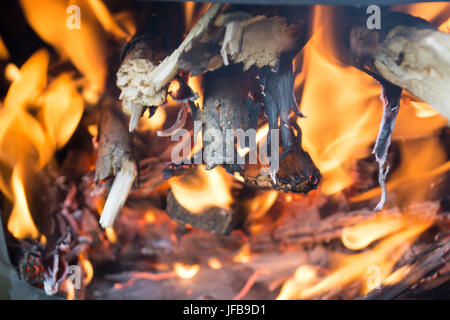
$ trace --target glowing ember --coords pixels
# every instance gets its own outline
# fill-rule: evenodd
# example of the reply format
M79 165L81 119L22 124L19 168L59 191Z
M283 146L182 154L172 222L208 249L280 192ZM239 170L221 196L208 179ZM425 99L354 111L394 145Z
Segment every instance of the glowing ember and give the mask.
M196 264L192 265L185 265L181 263L175 263L174 266L174 270L177 275L178 276L183 279L190 279L194 277L200 270L200 266Z
M249 244L244 244L239 251L233 258L233 262L246 264L247 263L251 262L251 252Z
M222 264L218 259L213 257L208 260L208 263L209 267L215 270L221 269L222 268Z

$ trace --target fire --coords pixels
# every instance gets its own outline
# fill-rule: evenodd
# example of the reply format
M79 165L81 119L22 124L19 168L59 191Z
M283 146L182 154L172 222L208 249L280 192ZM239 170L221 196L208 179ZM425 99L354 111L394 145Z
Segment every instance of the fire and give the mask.
M174 177L169 180L170 187L177 201L186 209L193 213L200 213L207 208L212 206L229 209L232 202L231 189L231 181L232 177L228 175L224 169L220 167L217 167L211 170L206 170L203 164L191 172L181 177Z
M49 163L55 151L66 144L77 127L84 109L84 103L70 74L62 73L47 85L47 68L50 56L46 50L39 50L31 56L25 64L11 76L12 82L4 101L4 105L0 112L0 119L2 126L0 132L1 160L13 173L9 183L10 173L5 166L0 173L0 188L5 195L14 202L14 208L7 226L12 234L21 239L27 237L38 238L38 232L32 220L27 203L23 182L26 177L33 174ZM19 166L24 166L27 170L21 170ZM31 109L37 116L30 113Z
M382 284L385 279L389 279L388 277L396 263L401 257L416 238L432 224L433 220L429 218L425 219L418 218L407 222L400 231L395 233L380 241L376 246L369 250L361 253L348 256L341 259L335 269L326 277L318 281L312 271L309 271L310 275L305 277L309 280L306 285L300 286L296 285L296 276L287 281L279 294L278 299L307 299L316 297L325 294L333 289L342 288L351 283L358 280L362 282L361 293L365 294ZM373 239L379 236L379 231L375 228L371 230L375 235L354 234L356 243L369 243L365 239L360 240L355 238L358 237ZM389 227L391 221L387 218L383 223L379 222L379 228ZM304 271L305 266L300 266L297 270L296 274Z
M305 59L302 73L297 78L305 80L296 82L304 85L303 94L301 98L301 109L307 118L298 120L303 132L303 145L323 174L321 191L326 194L333 194L349 186L353 181L351 174L353 161L369 155L378 130L382 109L379 99L380 87L371 77L353 67L340 65L329 57L331 51L335 50L327 30L316 27L317 31L305 48ZM399 139L404 137L425 136L435 132L446 125L446 119L435 112L427 105L412 98L405 93L402 99L393 139ZM333 12L320 6L316 8L315 17L316 21L328 21Z
M374 218L354 226L344 228L341 235L342 243L348 248L354 250L359 250L364 248L371 244L371 243L388 235L396 232L404 228L407 222L405 218L392 216L393 215L379 215Z
M194 12L195 6L195 2L193 1L185 1L184 3L185 23L185 31L188 32L191 28L193 25Z
M162 127L166 119L166 112L163 108L159 107L155 112L152 117L149 117L149 110L147 109L144 113L143 118L142 116L139 120L138 126L138 129L142 131L149 130L155 131L156 130L160 130Z
M106 38L102 27L98 21L96 16L87 1L74 1L73 4L78 6L80 14L78 16L76 11L67 13L68 7L68 3L63 0L47 0L43 1L31 0L20 0L26 18L28 22L41 38L53 46L63 58L69 58L78 70L85 76L86 82L83 92L84 98L91 103L95 103L104 89L107 72L106 55ZM79 26L77 23L79 19Z
M110 242L114 244L117 243L117 236L113 228L112 227L109 227L105 228L105 233L107 238Z
M250 245L247 243L241 247L239 251L233 258L233 262L237 263L241 263L245 264L251 262L251 254Z
M118 39L122 39L126 41L130 41L132 36L135 32L133 25L130 30L126 28L131 26L123 26L125 27L120 26L108 10L102 1L98 0L87 0L97 18L100 23L107 32L111 34Z
M86 285L90 283L93 277L93 267L89 260L87 260L84 256L84 254L80 254L79 257L80 262L84 273L84 282Z
M39 233L34 223L29 210L26 197L21 174L20 167L16 166L13 171L12 178L12 185L15 202L10 218L8 221L8 229L15 238L22 239L27 238L38 239Z
M182 278L183 279L190 279L194 277L200 270L200 266L198 264L190 265L185 265L181 263L175 263L174 266L174 270L178 277Z
M19 69L16 65L12 63L8 63L5 69L5 77L8 81L13 82L16 80L18 80L21 76Z

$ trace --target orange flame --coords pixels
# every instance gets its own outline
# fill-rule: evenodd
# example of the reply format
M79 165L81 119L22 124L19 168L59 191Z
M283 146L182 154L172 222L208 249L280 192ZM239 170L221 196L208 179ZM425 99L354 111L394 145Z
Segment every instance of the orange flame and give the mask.
M106 49L105 36L101 27L90 5L85 0L73 1L72 4L78 6L79 10L79 14L75 11L68 11L68 3L63 0L21 0L20 2L28 22L42 39L52 45L60 54L63 58L68 57L75 66L86 78L87 83L84 88L83 95L86 100L92 103L96 102L103 91L107 72L106 63ZM79 19L79 26L77 23Z
M14 197L15 200L13 209L7 225L8 229L15 238L22 239L28 238L37 239L39 235L39 233L34 223L29 210L28 206L25 192L24 187L22 182L22 178L19 166L16 166L13 171L12 178L12 185Z
M296 282L296 276L287 281L283 287L277 299L306 299L320 296L335 288L341 288L353 282L358 280L362 281L362 293L365 294L382 284L384 280L388 277L396 263L401 257L416 238L432 224L433 219L418 219L413 222L409 221L402 230L382 240L373 248L364 252L343 258L336 268L327 276L319 281L310 269L306 284L297 285L299 281ZM362 240L355 239L355 243L370 243L363 238L376 239L379 235L379 230L375 228L369 231L376 233L373 235L365 235L360 233L354 234L355 237L362 236ZM389 227L391 222L388 218L382 223L379 220L378 228ZM296 274L304 271L305 266L301 266L297 270Z
M228 175L224 169L220 167L217 167L211 170L206 170L204 165L198 167L189 173L181 177L174 177L169 180L169 183L172 191L179 204L192 213L200 213L207 208L212 206L229 209L232 202L231 191L230 189L232 177Z

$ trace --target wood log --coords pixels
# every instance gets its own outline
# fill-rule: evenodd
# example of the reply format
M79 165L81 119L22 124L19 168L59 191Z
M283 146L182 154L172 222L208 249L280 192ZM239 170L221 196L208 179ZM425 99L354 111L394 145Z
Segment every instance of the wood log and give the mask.
M123 120L114 107L115 103L112 99L105 99L101 107L99 131L99 147L96 166L95 178L96 185L101 180L105 180L114 176L114 181L106 201L100 220L100 224L104 227L111 227L117 215L124 204L131 188L137 176L137 167L133 157L132 146L132 140L130 135Z
M307 10L294 10L296 14L292 17L292 9L289 15L285 11L268 8L261 10L253 10L249 9L245 11L233 7L216 17L212 26L193 40L184 50L178 62L181 69L188 71L195 75L210 71L216 70L231 63L241 63L244 70L248 70L253 66L260 68L267 66L273 67L277 65L282 54L289 51L299 51L308 38L306 14Z
M174 220L183 224L188 224L194 227L211 231L211 232L221 234L228 234L239 224L241 216L237 210L220 208L218 207L212 207L206 208L203 212L194 214L190 212L179 204L171 191L169 191L167 198L167 206L166 210L168 215Z
M360 69L380 77L408 91L417 97L428 103L437 111L448 119L450 118L450 35L439 31L425 20L400 12L391 12L383 10L381 14L381 29L367 29L367 15L363 13L353 13L338 17L337 21L340 21L340 36L336 37L340 50L339 54L344 61Z
M218 165L230 166L233 167L232 171L240 171L240 167L237 163L237 155L234 149L231 155L233 158L228 161L227 146L228 142L234 146L234 136L230 137L228 130L233 130L231 134L240 129L244 131L250 128L250 110L246 107L249 93L255 85L254 73L246 72L242 72L239 65L234 65L211 72L206 73L204 79L204 101L203 108L197 112L194 117L194 121L200 119L202 123L203 132L204 160L206 165L206 169L211 169ZM220 145L217 149L213 145L218 142ZM260 114L258 109L256 117ZM221 141L215 141L220 138Z

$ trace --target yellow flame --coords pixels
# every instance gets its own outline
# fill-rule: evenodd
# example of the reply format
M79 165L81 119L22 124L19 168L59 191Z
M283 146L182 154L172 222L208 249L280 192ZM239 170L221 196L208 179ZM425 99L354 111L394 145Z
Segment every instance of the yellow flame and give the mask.
M341 235L342 243L348 248L354 250L359 250L364 248L371 244L371 243L388 235L398 231L405 227L407 220L400 216L393 216L384 214L380 214L374 218L351 227L344 228Z
M192 278L200 271L200 267L198 264L190 265L185 265L181 263L175 263L174 266L174 270L177 275L178 276L183 279L188 279Z
M103 2L99 0L87 0L98 20L106 31L112 34L114 37L128 41L131 39L132 35L129 31L121 27L115 20L112 16Z
M117 237L115 232L113 228L111 227L106 227L105 230L106 236L109 241L114 244L117 243Z
M34 223L29 210L24 187L23 185L20 167L16 166L13 171L12 178L12 184L14 199L15 200L13 209L7 225L8 229L15 238L22 239L29 238L36 239L39 237L39 233Z
M72 4L78 6L79 10L79 15L75 12L68 11L68 3L64 0L21 0L20 2L26 18L28 22L41 38L50 44L59 52L62 57L68 57L79 71L86 77L87 82L84 88L83 95L88 102L95 103L104 89L107 71L106 64L106 48L105 35L91 7L86 0L72 1ZM78 28L76 21L81 20Z
M306 299L319 296L335 288L341 288L357 280L363 281L362 286L362 293L365 294L379 285L388 277L396 263L415 239L432 224L432 219L420 219L412 223L408 224L406 228L382 240L372 249L361 253L345 257L333 271L325 278L311 285L306 286L298 290L289 286L284 286L278 297L280 299Z
M250 245L247 243L241 247L239 251L233 258L233 262L246 264L247 263L251 262L251 252Z
M151 118L149 118L149 113L148 109L145 111L143 117L142 116L139 120L138 126L138 129L142 131L149 130L160 130L162 127L166 119L166 112L164 108L159 107L155 112Z
M84 254L80 254L79 257L84 274L84 283L85 285L89 284L92 280L94 272L93 269L91 262L84 257Z
M62 73L52 82L48 90L42 95L41 100L43 107L43 116L48 135L54 148L59 149L65 145L73 134L78 125L84 110L84 104L82 98L79 94L73 81L70 75L66 73Z
M182 177L174 177L169 180L169 183L172 191L179 204L192 213L200 213L207 208L212 206L229 209L232 202L231 192L230 190L232 177L228 175L224 169L220 167L217 167L211 170L206 170L203 164Z

